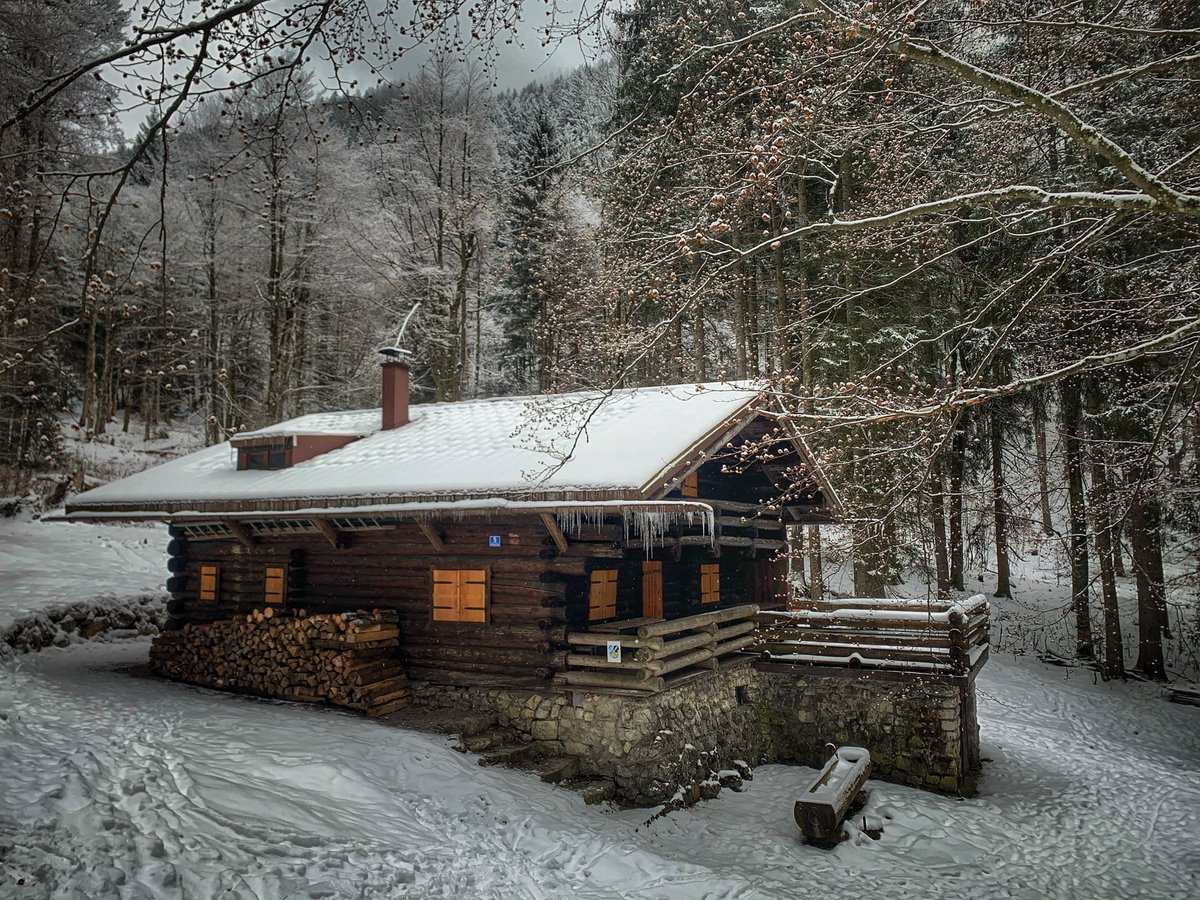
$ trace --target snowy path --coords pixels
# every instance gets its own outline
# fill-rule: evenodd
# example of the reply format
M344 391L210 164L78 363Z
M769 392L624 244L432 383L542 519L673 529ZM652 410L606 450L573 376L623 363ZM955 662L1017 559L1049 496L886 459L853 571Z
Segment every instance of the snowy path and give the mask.
M530 774L481 768L442 739L383 726L342 712L228 696L131 674L123 668L144 660L148 644L138 641L43 651L0 667L0 883L3 896L174 897L343 897L374 896L536 898L1015 897L1160 898L1200 896L1194 836L1200 832L1200 710L1167 704L1146 686L1065 682L1063 671L995 659L981 676L981 716L988 767L980 798L966 802L875 782L868 813L890 817L882 840L847 842L831 853L801 846L791 816L791 801L811 769L764 766L748 790L645 824L649 812L592 809L570 792L542 784Z

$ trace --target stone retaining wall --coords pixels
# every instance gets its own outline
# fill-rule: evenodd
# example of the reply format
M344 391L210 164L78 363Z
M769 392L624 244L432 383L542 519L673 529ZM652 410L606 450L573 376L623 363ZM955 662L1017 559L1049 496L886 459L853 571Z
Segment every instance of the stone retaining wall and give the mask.
M455 688L414 683L414 696L418 704L455 706L495 714L501 726L512 730L546 754L575 756L582 775L612 779L619 800L639 806L694 800L722 782L735 786L748 772L748 764L788 761L818 767L828 756L827 743L860 745L871 749L875 777L956 793L969 792L979 755L973 684L965 679L933 678L854 670L792 672L760 671L747 661L647 697L630 697L604 693Z
M0 630L0 657L15 653L32 652L52 646L63 647L75 642L99 639L122 639L157 634L166 620L164 595L148 595L102 601L81 601L51 608L19 619Z

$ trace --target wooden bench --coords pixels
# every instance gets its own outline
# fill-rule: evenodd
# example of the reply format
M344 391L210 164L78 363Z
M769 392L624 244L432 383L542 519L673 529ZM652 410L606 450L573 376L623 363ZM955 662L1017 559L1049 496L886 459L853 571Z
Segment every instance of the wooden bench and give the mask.
M818 776L795 803L794 812L795 820L808 843L830 846L845 838L840 825L849 813L865 801L865 793L862 789L871 772L870 753L863 747L838 747Z

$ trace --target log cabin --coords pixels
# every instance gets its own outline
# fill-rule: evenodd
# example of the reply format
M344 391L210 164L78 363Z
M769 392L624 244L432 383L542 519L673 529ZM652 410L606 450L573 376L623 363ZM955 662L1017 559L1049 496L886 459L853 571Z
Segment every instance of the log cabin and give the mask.
M751 384L697 384L415 405L409 403L409 368L402 360L384 362L382 409L312 414L235 436L230 440L76 496L67 504L67 520L160 520L169 524L169 616L159 656L177 655L197 640L213 644L215 623L339 615L359 610L383 610L382 621L359 620L359 661L330 661L340 669L399 662L407 678L432 683L658 691L674 676L718 666L718 658L744 648L757 611L785 606L787 525L829 522L837 500L768 394ZM319 700L322 687L310 675L286 689L261 692ZM194 671L176 677L224 686L237 679Z

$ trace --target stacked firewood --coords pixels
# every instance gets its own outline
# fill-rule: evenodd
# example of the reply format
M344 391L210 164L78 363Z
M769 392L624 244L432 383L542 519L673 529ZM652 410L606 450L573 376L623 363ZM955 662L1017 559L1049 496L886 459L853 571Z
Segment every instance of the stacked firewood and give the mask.
M150 654L153 669L173 679L220 688L307 702L328 702L381 717L409 705L411 697L402 665L396 657L399 633L395 611L377 610L333 614L307 615L305 610L289 611L268 607L240 617L201 624L189 624L177 631L163 633L154 640Z

